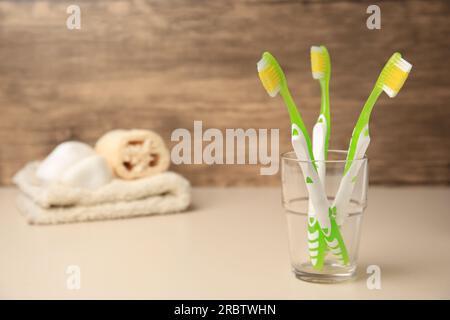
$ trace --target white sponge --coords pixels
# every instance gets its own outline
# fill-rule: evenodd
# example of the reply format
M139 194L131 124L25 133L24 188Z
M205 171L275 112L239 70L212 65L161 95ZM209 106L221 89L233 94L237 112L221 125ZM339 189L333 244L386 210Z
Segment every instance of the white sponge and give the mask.
M41 164L36 172L36 176L43 181L48 183L58 181L64 172L68 170L74 164L85 158L96 154L93 148L84 143L75 141L69 141L60 144L53 150Z
M112 171L104 158L96 153L92 147L84 143L75 141L69 141L61 144L56 147L39 166L36 172L36 176L45 184L60 183L69 186L78 188L95 189L108 183L113 179Z
M59 182L67 186L90 189L95 189L109 183L113 177L112 172L105 159L98 155L93 155L79 161L70 167L60 178Z

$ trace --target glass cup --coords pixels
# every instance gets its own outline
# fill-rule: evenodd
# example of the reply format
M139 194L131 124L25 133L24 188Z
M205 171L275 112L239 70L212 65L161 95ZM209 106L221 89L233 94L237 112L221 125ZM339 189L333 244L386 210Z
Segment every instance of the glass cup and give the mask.
M284 209L286 210L291 261L293 271L296 277L304 281L324 283L333 283L348 280L355 276L363 213L367 203L368 175L368 163L366 157L353 160L351 166L360 166L359 170L355 176L351 178L352 188L351 196L340 216L345 218L338 219L340 232L348 254L348 263L344 264L332 251L329 246L325 244L323 266L319 268L314 268L310 256L310 240L308 240L308 227L310 200L306 184L306 179L299 164L308 160L297 159L296 154L292 151L281 155L282 163L281 177L282 181L282 201ZM329 150L327 161L316 161L317 166L326 165L325 183L324 188L331 207L340 185L346 163L347 151Z

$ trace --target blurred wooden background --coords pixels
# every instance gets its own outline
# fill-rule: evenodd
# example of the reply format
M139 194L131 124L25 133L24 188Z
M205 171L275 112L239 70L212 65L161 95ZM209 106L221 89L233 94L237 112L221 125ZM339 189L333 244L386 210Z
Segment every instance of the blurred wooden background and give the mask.
M425 1L378 1L382 14L382 30L368 30L366 8L374 1L238 1L161 0L109 1L55 1L0 1L0 183L9 184L14 172L28 161L45 156L57 144L70 138L94 143L103 132L115 128L150 128L159 132L170 146L170 133L177 128L193 129L193 120L202 120L204 128L280 128L280 152L290 150L288 116L280 99L270 99L259 84L255 65L263 51L269 50L279 58L286 72L291 88L310 129L319 113L319 85L310 77L309 47L314 44L326 44L332 56L331 102L332 106L332 148L346 148L358 114L387 58L397 49L415 66L402 92L394 100L382 95L374 111L371 126L372 143L369 150L371 182L378 184L449 184L450 87L450 2L445 0ZM196 185L278 185L279 176L259 176L259 165L180 165L171 168L182 173ZM68 30L66 7L74 3L81 7L81 30Z

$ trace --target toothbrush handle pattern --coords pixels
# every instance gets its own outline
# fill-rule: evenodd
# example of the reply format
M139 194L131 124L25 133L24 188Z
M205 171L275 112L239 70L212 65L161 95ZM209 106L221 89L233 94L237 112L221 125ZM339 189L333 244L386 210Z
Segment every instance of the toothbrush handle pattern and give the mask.
M325 258L327 245L319 224L315 217L308 217L308 250L311 263L314 269L321 270L323 266Z
M331 231L329 235L324 235L326 243L330 251L334 256L338 258L339 262L343 265L349 265L349 259L348 252L341 233L340 228L336 221L335 216L336 212L336 208L330 209L330 214L329 212L331 227Z

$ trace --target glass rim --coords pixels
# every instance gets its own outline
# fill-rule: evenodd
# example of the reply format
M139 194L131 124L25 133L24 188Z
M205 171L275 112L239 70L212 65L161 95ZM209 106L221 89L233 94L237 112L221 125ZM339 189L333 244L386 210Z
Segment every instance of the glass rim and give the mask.
M317 162L322 163L345 163L353 161L367 161L368 159L366 154L361 158L356 158L352 160L347 160L346 158L341 160L314 160L314 161L307 159L298 159L295 154L295 150L293 150L282 153L280 157L282 160L298 162L305 163ZM327 151L330 153L330 152L336 154L341 154L346 156L348 154L348 150L343 150L331 149ZM294 155L294 157L293 157L289 155Z

